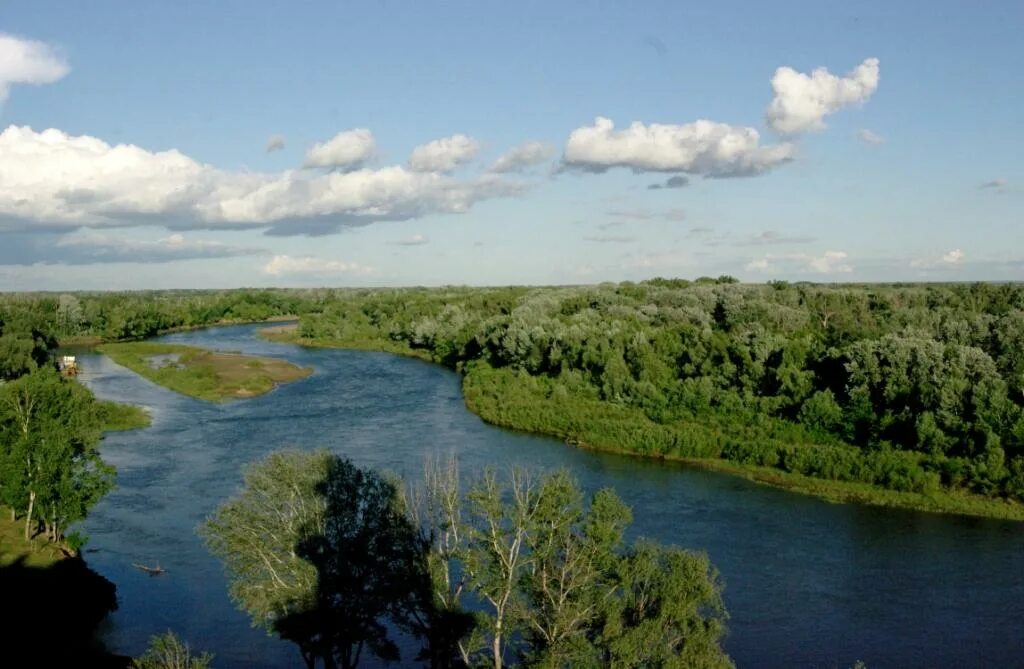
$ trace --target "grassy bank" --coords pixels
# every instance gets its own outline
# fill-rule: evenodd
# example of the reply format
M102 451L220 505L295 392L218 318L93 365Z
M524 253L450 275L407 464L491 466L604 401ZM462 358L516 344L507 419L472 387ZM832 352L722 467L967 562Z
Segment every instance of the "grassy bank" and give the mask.
M591 450L673 461L742 477L755 482L817 497L834 503L852 503L1024 521L1024 505L1010 501L939 488L925 492L904 492L866 483L813 477L775 467L729 460L712 455L730 447L743 450L743 426L713 423L661 424L651 420L639 409L564 392L564 388L549 387L543 379L506 369L494 369L484 364L475 364L463 369L463 396L468 409L489 423L510 429L556 437L571 445ZM340 340L301 338L294 326L263 329L259 335L272 341L309 346L381 351L438 362L426 351L410 348L402 342L379 339ZM689 453L707 451L708 457L680 455L678 451ZM810 444L801 444L802 449L820 448Z
M145 342L132 342L102 345L96 349L107 355L119 364L158 384L185 395L212 402L221 402L254 397L268 392L278 385L298 380L312 373L311 369L298 367L283 360L209 351L193 347Z
M48 568L67 556L57 546L43 537L38 537L26 542L24 538L24 519L12 521L9 507L0 507L0 568L6 567L16 563L29 568Z
M151 417L144 407L105 400L97 400L101 417L101 422L103 426L103 431L124 431L145 428L151 424Z
M257 336L272 342L292 344L314 348L334 348L383 352L414 358L431 362L437 362L428 351L420 349L412 349L403 342L383 339L312 339L299 336L297 324L286 325L263 328L257 332Z

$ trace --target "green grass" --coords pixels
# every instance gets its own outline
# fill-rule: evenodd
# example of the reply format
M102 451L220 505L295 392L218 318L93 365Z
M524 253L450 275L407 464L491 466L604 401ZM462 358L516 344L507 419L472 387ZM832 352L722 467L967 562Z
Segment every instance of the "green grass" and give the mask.
M651 420L639 409L580 396L546 387L544 380L507 369L495 370L486 365L470 365L463 372L463 395L467 408L487 422L501 427L560 438L571 445L591 450L673 461L741 477L759 483L817 497L833 503L853 503L936 512L1024 521L1024 504L948 489L938 489L925 492L903 492L865 483L813 477L772 467L735 462L710 455L721 451L721 445L745 438L744 426L721 422L662 425ZM428 351L409 348L405 343L381 339L338 340L332 339L311 340L299 337L294 326L264 329L260 335L272 341L319 347L383 351L436 362ZM676 454L672 451L694 454L708 452L708 457ZM808 448L817 448L812 444L803 444Z
M414 358L431 362L437 362L428 350L420 349L413 349L403 342L384 339L369 338L365 339L334 339L324 338L312 339L299 336L296 324L264 328L258 331L258 336L266 340L278 343L286 343L315 348L333 348L384 352Z
M26 567L43 568L49 567L67 556L57 546L49 541L43 535L26 542L24 538L24 518L12 521L9 508L0 506L0 567L4 567L19 561Z
M117 363L156 383L176 392L206 401L221 402L254 397L268 392L278 385L303 378L312 373L312 369L298 367L283 360L211 351L185 346L145 342L105 344L96 349ZM157 356L173 356L162 360Z
M151 417L145 408L136 405L126 404L105 400L97 400L103 431L124 431L145 428L151 424Z

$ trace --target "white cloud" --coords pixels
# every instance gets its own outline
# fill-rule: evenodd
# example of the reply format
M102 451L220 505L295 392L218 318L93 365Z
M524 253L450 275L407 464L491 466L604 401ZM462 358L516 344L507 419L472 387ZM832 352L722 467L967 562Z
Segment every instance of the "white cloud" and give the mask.
M0 33L0 103L4 102L9 94L10 86L17 84L25 84L40 85L54 82L66 76L70 70L65 60L58 55L50 46L42 42L17 37L13 35Z
M748 271L769 272L787 271L792 272L810 272L824 274L851 273L854 269L847 262L848 254L843 251L826 251L822 254L817 256L803 253L767 254L760 258L751 260L746 266Z
M997 178L984 183L979 186L982 189L1002 189L1006 187L1008 182L1006 178Z
M961 249L957 248L957 249L950 251L943 255L942 260L944 263L956 265L961 263L965 255Z
M858 137L862 142L873 145L879 145L885 143L885 138L869 129L860 129L857 134Z
M488 171L494 173L518 172L535 165L548 161L555 153L555 147L538 141L532 141L513 148L498 158Z
M11 126L0 134L0 232L87 227L130 227L142 224L159 224L172 229L265 228L277 235L322 234L383 220L405 220L435 213L463 213L481 200L521 194L526 186L492 175L459 181L440 174L412 172L400 166L319 173L294 170L277 173L231 172L200 163L175 150L152 152L133 145L112 146L91 136L71 136L53 128L39 133L28 127Z
M966 255L961 249L958 248L945 253L940 257L933 256L929 258L914 258L910 260L909 265L912 268L924 270L937 269L952 269L961 266Z
M387 242L392 245L405 246L416 246L428 244L430 240L428 237L422 234L415 234L411 236L403 239Z
M335 168L354 169L360 167L375 155L376 149L376 143L372 132L364 128L359 128L339 133L326 142L314 144L307 152L302 167L311 168Z
M364 275L374 272L372 268L353 263L330 260L309 256L294 257L287 255L276 255L262 268L264 273L274 276L297 275L314 275L318 276L335 275Z
M480 143L476 140L463 134L457 134L437 140L416 147L411 154L409 161L410 168L417 172L448 172L453 170L458 166L469 161L476 155L480 148Z
M789 67L781 67L777 69L771 81L774 97L766 111L767 123L778 132L789 134L825 128L824 117L852 104L866 102L879 86L879 59L869 57L844 77L833 75L825 68L817 68L810 75L799 72Z
M852 268L846 261L848 254L842 251L826 251L823 255L816 257L811 257L808 261L808 267L813 271L826 274L839 273L847 273L852 272Z
M285 148L285 143L286 139L284 135L279 134L275 134L268 137L265 147L265 151L269 153L282 150Z
M571 133L566 145L563 160L564 165L600 173L612 167L624 167L639 171L683 172L711 177L729 177L757 175L793 159L795 146L789 143L761 147L759 133L755 129L702 120L682 125L634 123L624 130L616 130L613 121L599 116L592 126L578 128Z

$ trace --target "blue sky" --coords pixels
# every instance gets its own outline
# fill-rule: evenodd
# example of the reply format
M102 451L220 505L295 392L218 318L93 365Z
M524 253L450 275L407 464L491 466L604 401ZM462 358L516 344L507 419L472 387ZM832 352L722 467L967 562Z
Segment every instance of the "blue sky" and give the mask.
M730 273L750 282L777 279L829 281L1022 279L1024 48L1018 34L1024 15L1021 2L777 3L460 3L46 2L6 2L0 17L0 182L0 290L290 285L550 284Z

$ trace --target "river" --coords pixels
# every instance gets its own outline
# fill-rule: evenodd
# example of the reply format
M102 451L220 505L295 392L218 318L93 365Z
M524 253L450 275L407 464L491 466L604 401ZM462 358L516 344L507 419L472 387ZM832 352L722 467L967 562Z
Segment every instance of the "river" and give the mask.
M1024 667L1024 524L828 503L721 474L669 464L576 450L552 439L519 434L488 426L463 407L458 376L439 366L381 353L307 348L265 342L253 336L259 326L237 326L171 334L160 341L279 357L316 370L313 376L251 400L217 406L185 397L153 384L96 353L79 356L85 382L102 398L146 405L154 418L149 429L108 435L101 447L104 459L118 467L117 488L94 509L83 527L91 538L84 554L90 566L117 584L119 605L102 630L107 645L117 653L140 654L150 635L172 629L194 647L216 653L215 666L225 669L302 666L296 648L254 629L230 601L219 561L209 554L193 530L217 505L240 489L242 467L281 447L326 447L357 462L417 479L428 454L455 452L463 472L491 466L569 467L588 491L610 485L632 506L635 518L630 534L706 551L726 582L724 598L731 617L724 645L739 667L850 667L858 658L870 667ZM167 572L154 578L132 567L132 563L160 564Z

